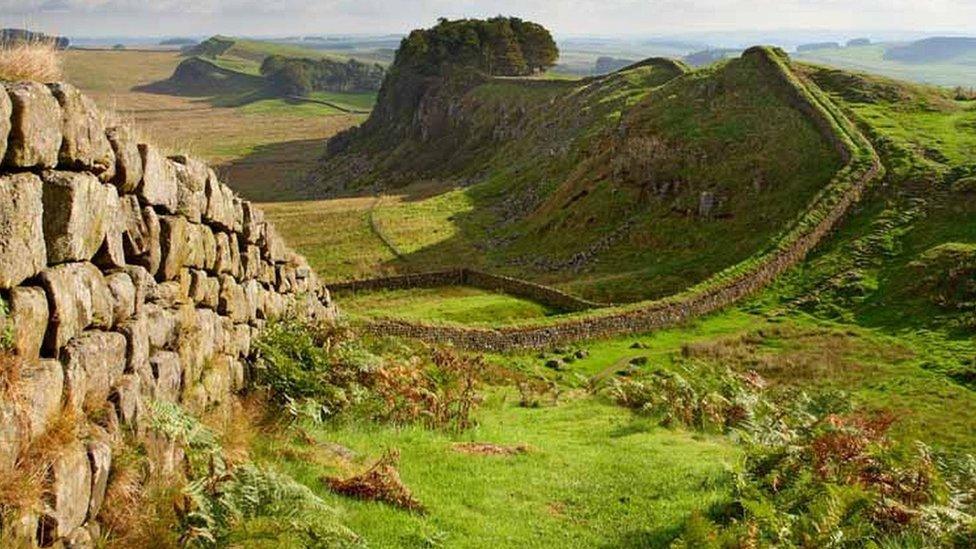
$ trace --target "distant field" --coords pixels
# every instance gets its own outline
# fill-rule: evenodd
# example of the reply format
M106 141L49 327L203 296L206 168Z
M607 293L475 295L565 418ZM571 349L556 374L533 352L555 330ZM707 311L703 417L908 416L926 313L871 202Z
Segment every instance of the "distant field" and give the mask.
M976 53L955 59L950 62L910 63L884 60L885 45L876 45L816 50L794 54L795 59L842 68L868 72L900 79L943 86L957 86L972 87L976 86Z
M262 100L236 107L216 107L207 99L138 92L134 88L167 79L182 59L175 51L158 51L69 50L65 55L66 78L91 96L104 109L114 111L122 121L133 124L146 138L172 152L188 152L213 163L230 185L249 198L260 200L281 200L289 197L280 195L284 182L300 180L324 152L324 140L344 129L360 123L365 115L351 115L324 104L273 99ZM371 106L373 99L370 94L334 94L331 101L365 110Z

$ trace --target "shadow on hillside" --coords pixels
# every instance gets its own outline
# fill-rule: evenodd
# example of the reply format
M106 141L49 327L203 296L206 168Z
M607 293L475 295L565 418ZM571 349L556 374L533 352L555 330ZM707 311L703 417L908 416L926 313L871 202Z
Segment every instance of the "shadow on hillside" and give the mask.
M256 147L253 152L243 157L219 166L217 171L222 180L243 197L256 202L284 202L313 200L303 193L303 188L310 171L316 167L325 151L326 140L318 139L309 139L267 144Z

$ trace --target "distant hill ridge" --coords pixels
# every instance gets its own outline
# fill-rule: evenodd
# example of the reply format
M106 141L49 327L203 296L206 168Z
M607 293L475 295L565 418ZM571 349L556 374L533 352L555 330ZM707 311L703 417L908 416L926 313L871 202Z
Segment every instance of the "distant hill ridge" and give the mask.
M946 61L963 55L976 54L976 37L934 37L921 40L902 46L887 48L884 59L909 63L920 63Z
M53 42L58 49L67 49L70 44L69 39L65 37L48 35L43 33L31 31L23 29L8 28L0 29L0 44L14 43L19 42Z

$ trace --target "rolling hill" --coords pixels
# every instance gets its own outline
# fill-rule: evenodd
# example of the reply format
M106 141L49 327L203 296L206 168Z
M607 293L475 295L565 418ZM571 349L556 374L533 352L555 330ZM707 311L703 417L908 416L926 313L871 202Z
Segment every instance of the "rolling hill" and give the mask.
M317 183L298 190L313 196L376 187L395 194L400 186L415 180L440 180L447 193L412 206L415 210L447 201L462 206L451 215L451 236L416 248L404 261L420 268L460 261L559 285L596 300L622 302L670 294L740 261L766 245L825 186L842 163L838 155L791 98L764 61L766 54L754 52L723 65L695 72L674 61L651 59L605 77L578 82L462 77L418 81L406 74L414 95L384 88L372 117L360 128L334 139Z

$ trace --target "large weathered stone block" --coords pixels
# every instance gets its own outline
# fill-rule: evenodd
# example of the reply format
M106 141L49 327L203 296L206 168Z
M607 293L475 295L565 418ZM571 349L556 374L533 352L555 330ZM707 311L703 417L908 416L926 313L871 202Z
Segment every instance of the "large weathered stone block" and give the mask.
M218 355L211 361L210 366L203 375L202 384L206 392L208 405L213 406L219 406L227 401L232 395L233 387L236 375L234 363L236 359L226 355Z
M17 355L29 360L39 358L49 320L49 314L47 296L41 288L33 287L16 287L10 291L10 317L12 324L13 348Z
M211 171L206 183L206 189L207 207L203 217L209 223L227 231L233 231L235 227L236 212L233 192L219 181L215 174Z
M197 381L204 367L211 359L224 342L224 335L221 319L214 311L206 309L190 309L186 315L181 316L180 336L177 348L183 370L183 386L190 386Z
M72 261L88 261L94 256L105 240L108 228L118 226L112 217L118 215L118 210L111 210L111 197L115 190L104 185L91 174L59 171L44 172L43 200L44 212L43 221L48 263L54 264Z
M108 213L105 239L95 256L93 262L105 270L122 269L126 264L123 240L126 229L126 218L121 208L121 202L117 190L114 186L105 184L103 188L105 192L106 207Z
M211 309L216 309L218 305L220 287L219 280L215 277L209 277L205 271L191 271L191 283L190 296L192 301L200 307Z
M261 272L261 259L260 248L255 245L247 244L241 254L241 277L246 280L258 278Z
M112 181L121 193L125 194L134 193L143 179L143 172L142 157L138 148L137 142L131 132L126 127L114 127L106 130L106 135L113 150L116 161L115 170L115 176Z
M177 178L178 195L177 208L177 213L186 217L193 223L201 223L202 215L207 206L206 187L206 182L209 176L209 169L207 165L200 161L187 156L172 157Z
M111 447L106 436L99 436L87 443L87 452L91 469L92 485L90 503L87 516L92 519L97 516L103 502L111 469L112 457Z
M156 304L150 303L144 306L144 312L147 318L150 345L152 350L163 349L170 349L176 340L176 315L174 311L165 309Z
M263 212L251 203L245 200L242 204L243 226L242 233L246 242L249 244L255 245L261 242L265 227L265 220Z
M236 323L240 323L247 322L248 318L247 309L247 301L243 289L231 275L222 275L220 278L220 293L218 303L218 312L229 317Z
M169 402L177 402L179 398L181 390L182 373L179 355L175 352L163 351L157 351L150 357L150 362L154 376L156 380L156 389L155 394L157 399Z
M10 99L4 87L0 86L0 164L2 164L7 148L7 144L11 126L10 122L12 114L12 107Z
M49 534L51 540L68 536L74 529L82 525L86 518L90 505L92 480L91 469L86 449L82 443L76 441L65 446L59 453L53 464L50 475L51 485L47 495L45 512L42 518L43 529Z
M160 243L162 254L162 261L156 278L160 281L173 280L180 274L180 270L187 266L190 257L189 224L186 219L180 216L160 216L160 223L161 230L160 237Z
M213 272L217 274L231 274L233 266L230 235L223 232L217 232L215 235L215 259Z
M135 314L141 313L144 305L147 301L152 301L156 299L157 283L147 269L141 266L131 265L127 265L124 270L130 277L133 283L135 290Z
M113 326L119 326L135 314L136 293L136 289L131 277L126 272L119 272L110 275L105 278L106 283L112 296Z
M144 413L142 398L141 381L136 374L124 374L112 389L109 399L114 405L123 424L135 430L140 432L142 417Z
M216 258L216 240L210 228L206 225L190 223L187 228L188 234L188 253L186 262L187 266L199 269L206 269L213 268Z
M41 281L46 293L52 314L45 340L45 348L50 356L56 356L59 349L71 339L89 327L109 329L113 322L112 303L112 296L99 269L88 263L69 263L50 268L41 273Z
M169 214L176 213L178 201L178 189L175 169L172 162L161 154L158 149L150 145L140 144L139 148L143 164L143 178L136 193L144 204L154 206Z
M37 274L46 266L46 247L44 238L43 217L42 182L33 174L17 174L0 178L0 289L10 288Z
M134 373L140 378L144 395L150 398L154 395L152 391L155 385L150 364L151 346L149 336L149 326L147 316L143 314L138 314L119 326L118 330L126 339L127 345L126 352L127 358L126 373Z
M266 261L273 263L283 263L287 261L288 257L288 251L283 241L273 226L269 224L265 226L263 238L260 244L263 257Z
M77 411L100 407L108 398L112 388L122 376L126 367L126 354L127 342L125 337L121 334L109 332L87 331L71 340L63 349L61 361L64 366L67 405Z
M11 127L3 165L18 168L54 168L57 164L62 141L61 124L61 110L57 101L45 85L32 82L19 82L5 85L12 105Z
M244 291L245 299L246 303L247 319L249 322L257 319L257 312L261 304L260 302L261 296L260 292L261 288L260 283L252 279L242 284Z
M25 437L24 429L22 427L20 404L13 399L6 396L0 395L0 472L7 472L13 470Z
M114 152L108 139L102 117L92 101L71 84L57 83L49 86L61 107L62 121L61 129L63 138L59 154L60 165L72 169L91 171L106 181L110 180L114 174L115 166Z
M64 386L64 374L61 364L54 360L24 361L21 370L18 391L26 405L27 427L27 439L33 439L43 434L60 413Z
M123 249L128 263L142 266L152 275L157 274L161 260L160 236L161 230L159 219L152 207L142 207L135 196L130 195L122 198L120 202L122 216L124 221L125 229L123 236Z

